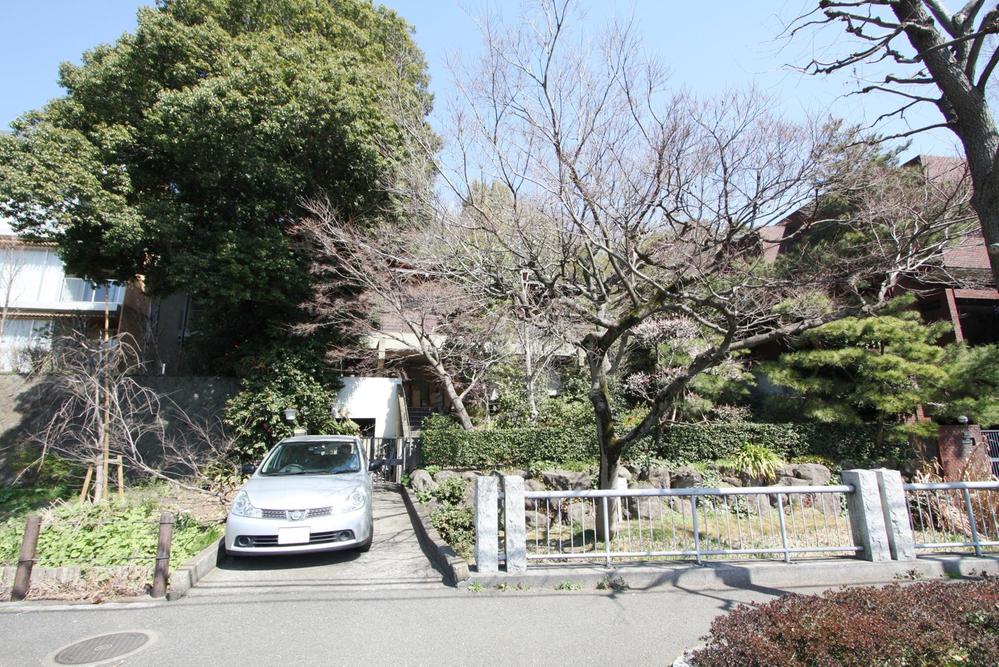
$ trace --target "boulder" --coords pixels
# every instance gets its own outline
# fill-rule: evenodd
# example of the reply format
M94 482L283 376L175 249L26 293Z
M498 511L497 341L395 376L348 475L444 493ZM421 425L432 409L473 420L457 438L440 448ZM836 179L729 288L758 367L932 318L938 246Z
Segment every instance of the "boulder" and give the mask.
M808 481L807 485L822 486L827 485L831 481L832 473L826 466L815 463L800 463L798 464L788 464L781 466L778 470L778 474L783 478L794 478Z
M525 491L545 491L545 485L539 480L533 479L525 480ZM525 500L525 506L527 510L532 510L539 506L539 500L529 498ZM544 506L544 500L540 500L540 505Z
M617 477L623 479L631 481L634 478L630 470L625 466L618 466Z
M623 508L625 517L629 519L639 519L646 520L660 517L661 512L662 498L654 496L629 496L624 499ZM650 482L644 481L637 481L632 483L631 488L635 488L639 489L656 488Z
M550 518L543 512L527 511L525 515L525 522L527 530L533 530L537 529L548 530L550 523Z
M727 485L733 487L740 487L744 485L741 479L737 477L727 476L722 477L722 482Z
M441 484L447 479L460 476L456 472L448 470L442 470L433 475L433 479L437 484Z
M410 486L414 492L418 493L426 491L431 491L437 488L438 485L427 471L423 469L416 469L410 475Z
M671 488L671 476L668 468L660 467L653 467L646 470L645 478L654 488Z
M542 479L546 487L561 490L587 490L591 488L592 484L589 474L582 472L578 472L559 470L542 471Z
M478 472L474 471L465 471L461 473L460 472L460 476L471 484L474 484L476 479L480 476Z
M701 474L691 466L683 466L672 473L670 480L671 488L689 488L698 487L703 485L703 478Z

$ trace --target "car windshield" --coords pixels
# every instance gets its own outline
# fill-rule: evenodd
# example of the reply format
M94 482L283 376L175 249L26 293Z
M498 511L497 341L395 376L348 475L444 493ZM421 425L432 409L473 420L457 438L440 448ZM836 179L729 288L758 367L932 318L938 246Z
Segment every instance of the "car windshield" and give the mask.
M310 441L308 442L288 442L279 444L271 453L261 467L261 475L329 474L354 473L361 471L361 463L358 450L354 443L339 441Z

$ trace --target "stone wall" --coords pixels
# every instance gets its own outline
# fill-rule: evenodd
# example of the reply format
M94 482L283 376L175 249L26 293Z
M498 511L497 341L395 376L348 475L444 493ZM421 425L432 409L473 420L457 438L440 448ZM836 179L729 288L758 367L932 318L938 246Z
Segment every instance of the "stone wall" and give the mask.
M46 402L41 390L41 382L37 379L30 379L17 375L0 375L0 483L7 483L16 472L17 461L25 459L23 452L30 433L44 423L47 415ZM198 376L149 376L142 379L142 383L162 396L166 396L190 417L199 422L222 416L226 401L237 391L237 382L230 378ZM168 431L172 422L170 412L165 410Z

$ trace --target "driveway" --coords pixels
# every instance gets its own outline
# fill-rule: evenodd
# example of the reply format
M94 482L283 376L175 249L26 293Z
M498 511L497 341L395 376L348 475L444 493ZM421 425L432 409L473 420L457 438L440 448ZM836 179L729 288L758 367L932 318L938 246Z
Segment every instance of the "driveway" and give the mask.
M265 557L229 558L202 579L186 595L193 599L210 599L219 601L249 597L261 598L297 597L303 593L334 592L355 592L402 589L440 589L444 578L432 565L422 550L400 493L391 486L376 484L373 497L374 535L371 550L363 554L352 550L331 553Z

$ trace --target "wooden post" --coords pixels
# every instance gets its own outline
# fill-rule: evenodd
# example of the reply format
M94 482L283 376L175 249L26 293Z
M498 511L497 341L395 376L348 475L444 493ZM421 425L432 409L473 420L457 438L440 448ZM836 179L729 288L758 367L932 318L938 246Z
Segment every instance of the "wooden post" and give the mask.
M11 594L11 601L19 601L24 599L27 595L30 585L31 574L36 554L41 522L41 517L37 515L28 515L26 522L25 529L21 545L15 578Z
M123 457L119 454L116 459L117 469L118 500L124 500L124 487L123 464Z
M173 523L173 515L169 512L163 512L160 517L158 542L153 584L151 596L155 598L160 598L166 596L169 576L169 568Z
M94 472L94 466L88 466L82 488L80 493L79 500L80 504L86 500L92 476Z

